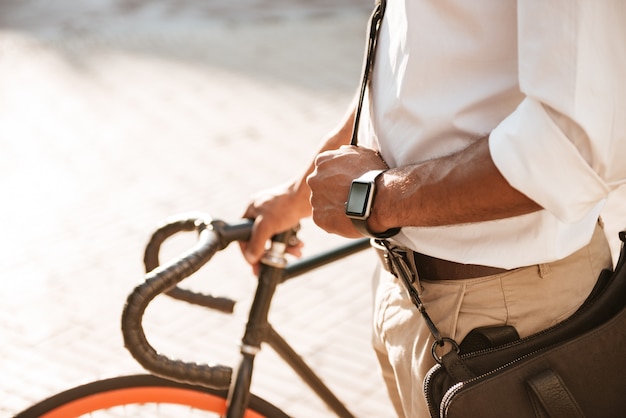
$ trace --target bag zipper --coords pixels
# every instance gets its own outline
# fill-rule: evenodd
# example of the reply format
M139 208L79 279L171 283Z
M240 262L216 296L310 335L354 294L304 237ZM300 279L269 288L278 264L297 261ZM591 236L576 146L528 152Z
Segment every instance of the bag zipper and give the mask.
M439 418L444 417L447 412L448 407L454 396L465 387L494 374L495 374L516 364L526 359L558 345L559 344L553 344L553 345L531 352L488 372L465 381L457 383L452 386L447 390L442 399L439 412Z
M442 368L440 364L437 364L431 368L426 375L424 381L424 394L429 412L432 418L440 418L439 412L431 402L431 391L429 383L432 379L432 376L436 373Z

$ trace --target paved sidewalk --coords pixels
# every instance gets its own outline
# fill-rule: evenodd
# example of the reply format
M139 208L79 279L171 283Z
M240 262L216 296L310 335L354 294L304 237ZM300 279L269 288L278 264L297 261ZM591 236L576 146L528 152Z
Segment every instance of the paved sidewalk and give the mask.
M0 163L0 417L9 417L26 406L63 389L100 378L142 371L122 346L118 320L127 294L142 277L142 247L159 221L176 213L201 210L228 221L237 219L252 193L285 180L302 169L320 140L344 112L357 85L361 65L363 34L371 0L236 0L232 1L194 0L3 0L0 4ZM371 254L361 254L280 287L271 315L274 324L359 417L388 417L392 414L369 342ZM232 318L162 299L146 319L150 341L160 350L180 358L236 364L238 345L255 281L234 245L219 255L209 267L190 280L189 286L229 296L240 301ZM329 412L267 348L259 356L252 390L296 417L326 417ZM302 234L307 255L341 241L304 222ZM170 256L190 243L179 239L165 249ZM611 217L619 220L626 205L616 202Z
M122 346L118 320L127 293L142 276L142 247L159 220L182 212L200 210L226 220L238 219L251 193L283 181L302 170L324 133L331 129L346 108L357 85L369 0L184 1L90 0L81 1L5 0L0 7L0 190L2 196L0 258L0 417L8 417L35 401L66 388L100 378L141 371ZM280 288L271 317L276 326L360 418L392 416L369 341L371 254L361 254ZM232 318L162 299L146 319L150 340L159 350L191 360L236 363L240 335L255 281L234 245L190 281L189 286L230 296L240 301ZM267 348L259 355L253 390L298 418L328 416L325 408ZM308 255L342 240L322 233L305 221L302 233ZM165 248L168 256L189 244L183 238Z

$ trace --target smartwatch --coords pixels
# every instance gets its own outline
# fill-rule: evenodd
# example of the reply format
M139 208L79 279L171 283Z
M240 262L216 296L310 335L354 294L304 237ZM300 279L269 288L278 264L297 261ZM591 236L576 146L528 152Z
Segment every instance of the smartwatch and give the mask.
M353 224L358 231L365 236L376 238L388 238L398 233L401 228L393 228L381 233L372 233L367 226L367 221L370 215L375 193L375 179L386 170L372 170L367 172L352 182L345 207L346 216L350 218Z

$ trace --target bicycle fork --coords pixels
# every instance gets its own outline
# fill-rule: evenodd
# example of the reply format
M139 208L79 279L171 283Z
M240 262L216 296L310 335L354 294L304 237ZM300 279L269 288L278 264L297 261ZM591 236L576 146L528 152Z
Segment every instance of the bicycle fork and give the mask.
M273 238L270 248L265 254L261 262L261 267L255 296L250 311L248 321L242 341L241 351L242 357L236 376L230 389L227 405L227 418L242 418L248 404L250 396L250 390L254 359L261 348L261 343L266 340L270 330L270 325L268 321L268 314L272 298L278 285L283 280L283 273L287 263L285 256L286 249L290 239L295 236L294 230L277 235Z
M295 237L295 231L290 231L274 237L270 248L263 257L259 280L254 300L252 304L242 343L241 352L242 356L239 368L229 392L227 412L226 418L241 418L249 402L251 381L254 360L261 347L261 343L266 342L318 396L333 411L341 418L354 418L354 416L295 351L272 327L268 320L268 314L272 298L278 285L290 277L286 270L287 264L285 253L290 240ZM358 246L352 246L346 253L342 252L341 257L353 252ZM300 274L308 269L307 264L300 266ZM330 256L340 257L339 253ZM298 275L291 270L290 274Z

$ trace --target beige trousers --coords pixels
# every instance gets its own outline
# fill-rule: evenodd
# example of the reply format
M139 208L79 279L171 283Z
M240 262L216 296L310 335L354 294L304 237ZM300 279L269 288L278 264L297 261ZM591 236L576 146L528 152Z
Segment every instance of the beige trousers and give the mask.
M415 285L428 313L443 335L461 341L468 332L477 327L492 325L513 325L522 337L544 329L570 316L583 302L593 287L602 269L612 267L610 250L602 228L597 227L590 244L565 259L553 263L524 267L501 274L466 280L447 280L429 281L423 277ZM381 268L375 278L374 324L373 342L392 403L399 417L415 418L430 417L423 394L423 381L428 370L435 364L431 354L432 337L421 316L408 298L402 284L394 277Z

